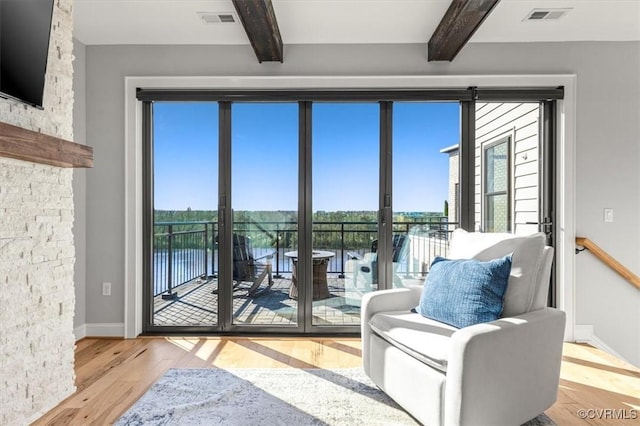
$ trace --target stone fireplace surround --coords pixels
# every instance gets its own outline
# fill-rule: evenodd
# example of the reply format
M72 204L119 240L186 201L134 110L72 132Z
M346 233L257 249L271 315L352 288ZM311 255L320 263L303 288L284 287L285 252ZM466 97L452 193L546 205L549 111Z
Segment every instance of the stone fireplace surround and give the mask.
M73 50L72 31L73 27L72 0L56 0L54 7L44 98L43 110L0 98L0 287L0 424L22 425L31 423L74 392L74 355L75 339L73 334L74 298L74 271L75 253L73 231L74 209L72 184L73 166L90 167L92 163L92 149L69 142L73 137ZM67 161L69 151L84 157L80 164L73 158ZM33 157L24 156L31 149Z

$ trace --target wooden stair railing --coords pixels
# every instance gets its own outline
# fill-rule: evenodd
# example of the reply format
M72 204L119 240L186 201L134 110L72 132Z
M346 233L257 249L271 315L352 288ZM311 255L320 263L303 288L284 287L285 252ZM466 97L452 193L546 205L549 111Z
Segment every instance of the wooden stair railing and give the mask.
M604 263L637 288L640 289L640 277L627 268L589 239L585 237L576 237L576 245L584 248L581 250L577 249L577 252L587 249L591 252Z

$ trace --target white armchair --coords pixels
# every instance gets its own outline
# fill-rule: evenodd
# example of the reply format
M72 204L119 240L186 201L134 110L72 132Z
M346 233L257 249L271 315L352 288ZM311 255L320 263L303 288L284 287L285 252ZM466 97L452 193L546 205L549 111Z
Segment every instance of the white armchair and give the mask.
M412 311L419 303L422 288L404 288L372 292L364 296L361 303L363 369L372 381L419 421L429 426L446 425L519 425L537 416L553 404L557 396L565 321L564 312L546 306L553 252L552 247L545 247L544 234L522 237L505 234L463 233L455 232L451 244L450 258L473 258L484 261L513 253L513 261L504 303L503 316L496 321L478 324L460 329L422 316Z

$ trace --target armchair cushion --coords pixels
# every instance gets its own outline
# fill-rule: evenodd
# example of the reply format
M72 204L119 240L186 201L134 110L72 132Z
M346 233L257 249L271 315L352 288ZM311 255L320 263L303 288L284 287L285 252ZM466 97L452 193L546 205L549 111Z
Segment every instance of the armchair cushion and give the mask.
M498 319L503 309L503 300L509 280L509 275L511 268L511 254L501 258L488 261L468 260L450 260L439 257L435 257L428 274L417 310L422 316L460 328Z
M368 324L377 335L402 351L439 371L446 372L451 342L451 337L458 329L454 327L422 316L410 311L388 311L376 314L371 319Z
M504 299L504 308L501 316L508 317L518 315L544 306L536 306L535 298L540 286L548 286L548 271L543 277L539 274L545 258L544 250L546 242L545 233L538 233L526 236L518 236L506 233L491 233L467 232L461 229L456 229L453 233L450 248L449 259L473 259L487 261L512 253L512 263L508 286Z

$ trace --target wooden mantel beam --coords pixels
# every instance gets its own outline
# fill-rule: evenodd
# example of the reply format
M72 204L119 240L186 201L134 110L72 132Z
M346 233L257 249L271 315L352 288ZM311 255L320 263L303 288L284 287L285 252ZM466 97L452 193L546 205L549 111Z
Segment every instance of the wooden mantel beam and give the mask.
M275 14L271 0L233 0L234 6L240 18L257 58L260 63L268 61L274 62L283 62L283 45Z
M0 157L4 157L65 168L88 168L93 167L93 148L41 133L0 122Z
M428 61L452 61L493 9L500 0L452 0L450 6L430 39L428 43Z

